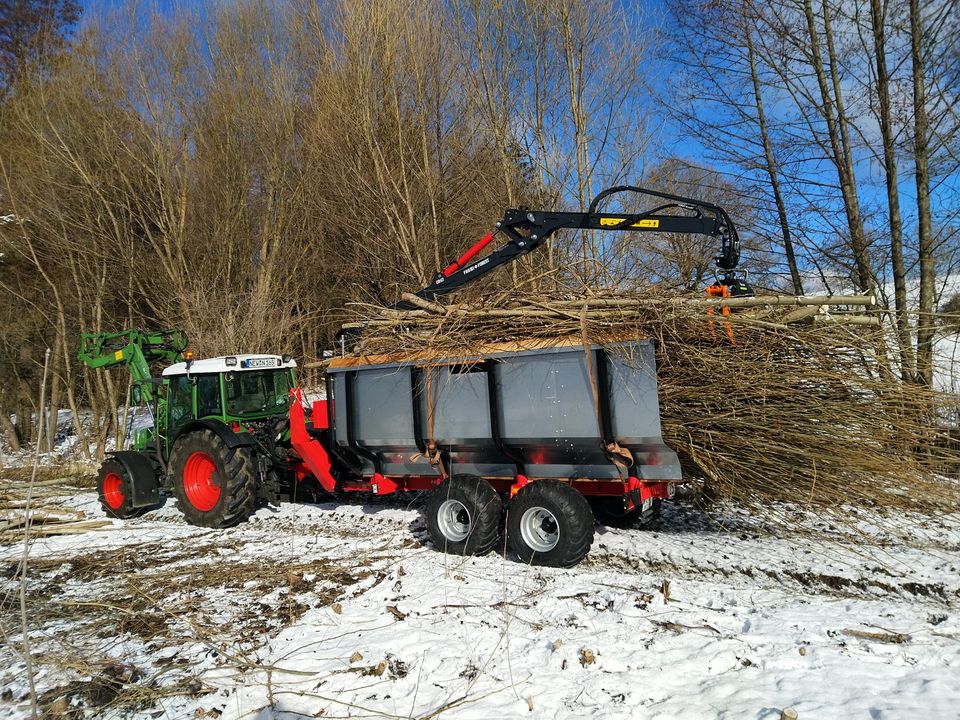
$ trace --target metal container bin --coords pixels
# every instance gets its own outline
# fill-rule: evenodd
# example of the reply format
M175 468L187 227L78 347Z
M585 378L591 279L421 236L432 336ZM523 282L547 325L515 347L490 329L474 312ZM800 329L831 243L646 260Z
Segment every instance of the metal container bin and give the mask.
M662 442L653 341L641 340L602 346L573 344L527 349L506 349L465 358L415 356L379 359L349 358L333 361L327 371L334 444L366 476L440 476L439 459L449 474L466 473L491 479L536 478L615 480L630 475L646 481L677 481L681 479L678 457ZM629 451L630 461L609 450L616 445Z

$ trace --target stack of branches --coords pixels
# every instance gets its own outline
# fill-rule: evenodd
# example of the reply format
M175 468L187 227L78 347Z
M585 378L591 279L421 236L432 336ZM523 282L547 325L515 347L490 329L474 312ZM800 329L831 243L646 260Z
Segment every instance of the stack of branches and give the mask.
M0 491L0 543L12 543L23 539L23 533L29 528L31 536L41 536L83 533L87 531L112 524L109 520L88 519L83 511L64 507L56 498L77 492L76 488L64 487L67 481L56 478L31 482L27 480L5 479Z
M508 297L480 305L443 305L407 295L417 310L401 311L355 304L356 318L344 325L355 337L347 351L364 355L432 351L464 359L502 342L546 345L561 341L615 342L631 338L650 338L656 341L663 436L684 462L686 479L699 481L707 495L758 509L781 503L837 508L851 506L950 511L960 510L960 442L957 434L958 398L902 381L890 369L890 333L870 296L769 297L722 299L620 293L579 298L559 296Z

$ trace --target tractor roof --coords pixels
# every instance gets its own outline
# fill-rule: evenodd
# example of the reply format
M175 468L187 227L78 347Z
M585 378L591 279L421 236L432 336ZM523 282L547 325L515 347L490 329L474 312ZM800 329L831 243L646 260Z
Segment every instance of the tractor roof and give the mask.
M272 355L239 354L234 355L195 360L189 363L189 374L204 374L276 369L281 368L294 368L298 366L293 359L284 360L282 356ZM188 374L188 362L180 362L172 365L162 371L164 377Z

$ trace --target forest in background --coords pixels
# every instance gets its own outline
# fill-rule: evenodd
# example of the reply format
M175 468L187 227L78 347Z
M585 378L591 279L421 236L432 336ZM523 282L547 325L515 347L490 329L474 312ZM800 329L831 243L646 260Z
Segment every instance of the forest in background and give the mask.
M114 433L127 384L116 375L84 369L75 359L79 332L181 326L198 354L283 351L310 362L330 346L347 302L387 303L430 282L435 272L490 229L506 207L581 209L600 189L625 182L697 197L726 207L745 240L744 264L755 287L776 292L873 291L886 309L893 339L892 370L907 383L930 384L939 310L959 308L942 294L943 279L958 271L960 16L957 0L892 2L884 0L667 0L666 4L593 0L229 2L168 8L133 2L86 14L72 0L22 0L0 8L0 428L13 448L36 437L36 393L46 348L51 348L50 431L61 406L112 418L99 432ZM699 291L712 280L713 246L704 238L627 233L610 236L564 234L470 293L659 288L664 292Z

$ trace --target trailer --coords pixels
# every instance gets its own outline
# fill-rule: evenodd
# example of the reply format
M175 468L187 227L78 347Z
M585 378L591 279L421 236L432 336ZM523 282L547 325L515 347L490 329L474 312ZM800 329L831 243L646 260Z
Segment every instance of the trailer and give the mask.
M500 546L502 515L506 509L506 541L522 561L565 567L580 562L593 541L595 518L621 525L640 523L654 516L661 500L671 497L682 472L676 455L661 439L653 341L642 340L602 346L572 343L522 349L515 346L466 357L410 356L336 359L327 367L327 400L315 402L308 421L296 392L291 412L290 442L300 461L294 469L299 481L316 479L326 491L358 491L385 494L400 491L431 491L425 512L427 530L435 547L458 554L483 554Z

